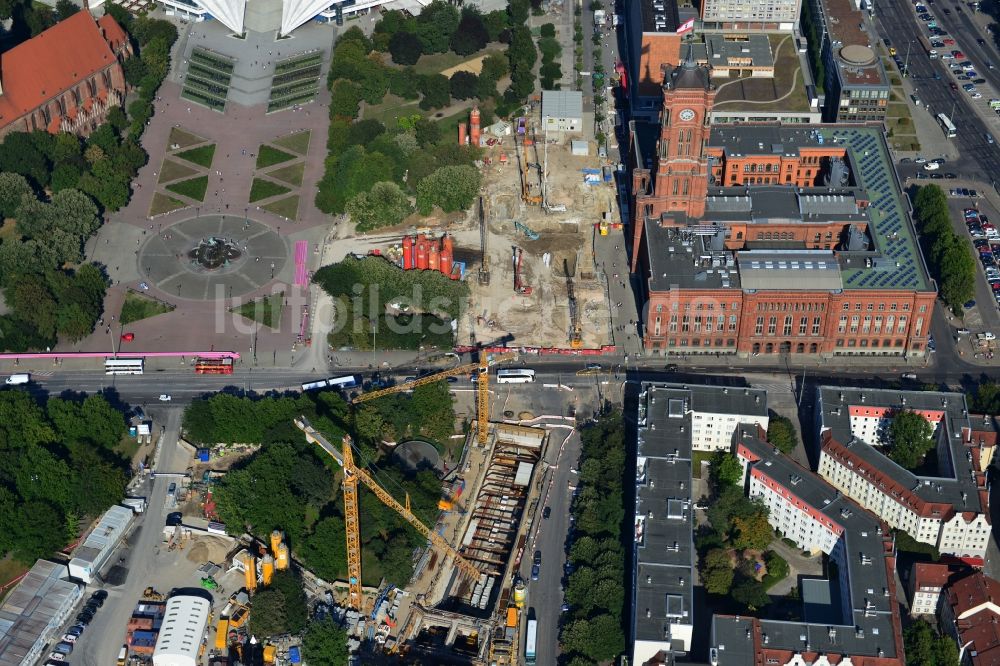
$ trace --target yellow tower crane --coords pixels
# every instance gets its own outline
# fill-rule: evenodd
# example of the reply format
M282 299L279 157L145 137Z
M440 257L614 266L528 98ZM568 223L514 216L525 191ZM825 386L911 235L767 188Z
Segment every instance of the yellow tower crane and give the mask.
M455 565L463 576L474 579L480 574L473 564L464 558L441 536L423 524L411 511L409 495L405 495L405 504L400 503L364 470L355 465L353 453L353 444L350 436L345 435L339 451L314 431L310 439L319 445L344 468L343 490L346 530L347 557L349 580L349 593L348 606L361 611L362 601L360 528L358 510L358 481L363 482L378 498L381 502L393 509L436 547L452 557ZM307 437L312 429L308 427Z
M353 399L351 404L356 404L442 380L448 377L478 372L476 379L477 385L477 440L480 445L486 445L488 434L489 410L489 369L490 365L518 358L517 354L512 352L502 353L490 356L482 352L478 363L463 365L423 377L388 388L367 392Z

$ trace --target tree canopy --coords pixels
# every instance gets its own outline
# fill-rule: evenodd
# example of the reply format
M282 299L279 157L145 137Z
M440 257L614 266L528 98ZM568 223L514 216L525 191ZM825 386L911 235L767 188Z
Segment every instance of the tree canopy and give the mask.
M907 666L958 666L960 662L959 658L958 649L953 639L945 635L940 636L936 635L934 630L926 621L918 620L903 629L903 639Z
M921 465L926 455L934 446L933 437L933 428L929 421L919 414L910 410L902 410L894 414L887 433L890 443L889 458L906 469L913 470Z
M713 484L724 486L736 486L740 485L743 478L743 469L737 458L732 454L727 451L716 451L712 456L710 462L710 478Z
M622 625L625 600L621 582L624 577L625 558L620 539L624 521L622 477L624 472L625 447L621 414L611 413L581 431L582 448L579 475L579 495L573 500L572 510L578 535L570 550L569 561L575 569L568 575L565 597L571 608L571 615L559 636L563 651L571 662L575 659L595 663L612 660L625 649Z
M793 424L791 420L785 417L772 413L770 417L767 432L767 441L782 453L787 455L793 451L798 442L798 438Z
M67 395L42 401L21 390L0 391L0 555L10 553L20 562L31 565L37 558L50 556L76 535L79 518L95 517L123 497L129 461L123 460L115 450L126 431L125 416L102 395L92 395L85 398Z
M919 187L914 198L914 215L920 235L920 239L929 268L939 287L939 296L956 314L962 315L962 305L973 297L976 277L976 264L967 242L952 229L946 195L937 185Z
M330 616L322 621L315 621L309 624L302 640L302 645L304 656L309 662L323 664L327 666L348 666L349 660L349 655L347 647L347 634Z

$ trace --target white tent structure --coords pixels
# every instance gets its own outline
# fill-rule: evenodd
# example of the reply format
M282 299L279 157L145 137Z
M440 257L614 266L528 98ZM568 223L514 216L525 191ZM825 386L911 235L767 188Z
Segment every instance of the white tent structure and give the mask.
M246 5L246 0L198 0L198 3L216 19L225 25L236 34L242 34L244 30L244 20Z

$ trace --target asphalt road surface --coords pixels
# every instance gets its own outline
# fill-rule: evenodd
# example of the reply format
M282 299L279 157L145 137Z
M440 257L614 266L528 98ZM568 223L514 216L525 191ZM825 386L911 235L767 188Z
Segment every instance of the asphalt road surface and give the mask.
M915 17L909 0L882 0L876 18L880 34L889 38L900 57L905 59L909 48L909 55L906 65L923 102L933 114L944 113L951 117L959 133L953 140L963 159L948 164L944 170L954 172L963 177L976 180L991 179L993 174L1000 173L1000 147L988 144L984 136L989 130L972 107L973 100L963 90L952 91L949 86L950 79L943 61L929 59L918 39L927 34L926 29ZM971 26L953 26L957 15L945 16L941 10L947 2L941 1L929 8L936 17L936 22L954 38L971 61L978 65L988 60L997 65L998 57L991 53L992 48L979 46L974 39L980 34ZM980 67L978 71L1000 89L1000 73ZM901 177L912 175L918 167L912 166L901 168ZM967 16L959 15L958 19L971 23ZM941 76L940 81L934 78L935 73Z
M168 486L174 480L167 477L161 477L146 481L137 493L148 498L146 511L138 517L137 523L127 540L127 546L119 548L113 558L125 558L122 564L129 572L123 585L106 587L109 597L77 643L71 662L85 666L105 666L113 664L124 641L124 630L137 602L156 571L165 566L170 567L170 558L159 561L156 551L162 539L162 531L168 511L166 500ZM187 466L188 454L177 445L182 410L178 408L153 408L147 411L149 416L165 427L157 470L162 471L183 471ZM88 594L99 587L101 581L95 581L87 589Z

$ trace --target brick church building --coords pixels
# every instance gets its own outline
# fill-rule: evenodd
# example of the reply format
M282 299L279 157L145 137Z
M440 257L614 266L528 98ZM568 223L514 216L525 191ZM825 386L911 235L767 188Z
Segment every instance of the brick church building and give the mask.
M937 288L927 272L880 125L712 125L707 121L716 95L707 68L688 62L667 70L663 87L663 110L658 125L631 124L630 160L632 167L631 265L641 278L643 307L641 326L646 349L655 354L792 354L820 356L924 356Z
M132 54L132 47L123 29L107 14L96 21L88 11L81 10L35 37L0 55L0 137L14 131L44 130L54 133L63 131L87 135L104 121L109 110L123 103L126 91L122 61Z

